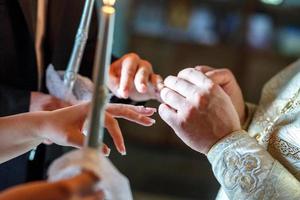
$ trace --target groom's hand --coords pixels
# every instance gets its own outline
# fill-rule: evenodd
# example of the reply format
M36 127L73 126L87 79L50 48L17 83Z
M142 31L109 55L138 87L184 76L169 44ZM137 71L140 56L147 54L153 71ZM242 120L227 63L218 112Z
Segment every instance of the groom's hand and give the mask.
M120 59L111 64L109 78L109 83L108 87L115 95L121 98L126 98L124 99L130 98L136 101L143 101L151 99L156 99L159 95L159 87L162 82L161 77L153 72L152 65L147 61L142 59L137 55L133 53L129 53L131 54L127 54Z
M217 69L207 66L199 66L194 69L196 69L200 71L213 81L214 83L219 85L231 99L232 102L237 112L238 112L241 123L242 124L244 124L246 117L245 106L245 102L243 98L242 92L233 74L230 70L225 68L221 69Z
M201 72L198 70L191 68L180 71L178 77L170 76L164 81L165 87L161 92L161 97L165 104L160 104L159 113L163 120L171 126L176 133L188 146L197 151L206 154L217 141L229 134L233 132L241 129L239 117L230 98L218 84L216 84Z

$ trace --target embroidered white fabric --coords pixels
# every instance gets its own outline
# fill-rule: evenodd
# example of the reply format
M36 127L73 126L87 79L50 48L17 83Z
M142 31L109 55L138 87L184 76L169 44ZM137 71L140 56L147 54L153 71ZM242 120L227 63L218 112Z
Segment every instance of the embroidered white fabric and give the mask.
M88 78L84 77L80 75L77 75L77 78L72 93L70 92L66 86L65 86L63 81L64 71L57 71L55 70L53 65L51 64L47 67L46 74L46 85L48 90L51 95L63 100L64 100L73 104L75 104L82 101L90 101L92 98L93 89L93 85L92 81Z
M270 200L279 199L300 199L300 184L298 180L265 150L262 146L258 144L256 140L250 137L247 132L243 131L236 132L225 138L213 146L213 147L208 154L208 158L212 166L215 175L222 187L222 189L218 195L217 199L232 199L230 200L241 199L249 200L260 199ZM227 196L223 196L225 192Z
M96 186L95 190L98 191L100 190L104 192L106 200L133 200L129 182L127 178L119 172L113 164L108 159L101 155L99 150L87 149L82 149L80 150L75 150L68 153L59 158L52 163L48 170L48 181L52 182L61 180L73 177L80 174L83 170L87 170L93 173L101 179L100 183Z

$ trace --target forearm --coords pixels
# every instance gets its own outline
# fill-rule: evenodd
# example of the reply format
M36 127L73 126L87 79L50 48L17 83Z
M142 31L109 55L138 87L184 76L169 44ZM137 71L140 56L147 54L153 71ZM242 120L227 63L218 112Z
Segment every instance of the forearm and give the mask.
M298 180L262 147L252 138L245 132L241 131L233 134L225 138L213 147L208 154L208 158L212 165L214 173L226 194L229 199L300 199L300 184Z
M21 185L5 191L0 194L0 200L10 200L14 199L23 200L38 200L43 199L43 200L64 199L71 199L72 194L70 190L61 182L56 183L40 182L34 182L36 183L31 183L23 185Z
M39 145L42 141L42 138L37 137L37 132L39 125L39 119L40 121L39 113L32 114L21 114L13 116L0 118L0 163L3 163L28 151Z

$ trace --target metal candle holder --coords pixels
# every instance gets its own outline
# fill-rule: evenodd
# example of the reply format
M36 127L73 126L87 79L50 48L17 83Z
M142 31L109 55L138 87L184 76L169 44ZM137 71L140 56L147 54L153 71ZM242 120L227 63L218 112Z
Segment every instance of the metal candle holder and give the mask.
M71 56L64 77L64 84L66 85L70 92L72 92L77 76L80 66L85 48L88 37L91 19L92 14L95 0L86 0L85 3L79 27L77 31L76 37Z

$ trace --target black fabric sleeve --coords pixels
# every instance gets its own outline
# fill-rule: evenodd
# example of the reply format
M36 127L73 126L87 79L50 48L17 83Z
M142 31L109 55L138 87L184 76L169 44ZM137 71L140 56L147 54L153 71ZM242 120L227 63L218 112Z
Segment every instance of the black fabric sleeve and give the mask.
M0 85L0 117L16 114L27 112L29 111L30 100L30 96L31 92L29 91L22 90L16 89L15 88L3 85Z

